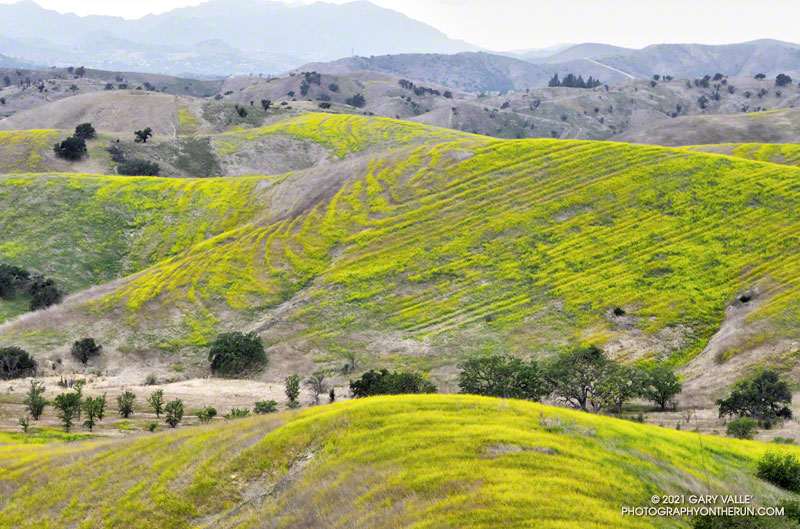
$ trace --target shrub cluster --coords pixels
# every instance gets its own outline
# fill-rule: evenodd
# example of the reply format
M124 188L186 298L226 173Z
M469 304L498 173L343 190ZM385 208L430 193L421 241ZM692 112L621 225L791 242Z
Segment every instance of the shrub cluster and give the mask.
M30 310L35 311L59 303L62 299L64 294L58 288L54 280L40 275L33 275L26 270L19 267L0 263L0 299L13 299L17 294L26 293L31 295Z

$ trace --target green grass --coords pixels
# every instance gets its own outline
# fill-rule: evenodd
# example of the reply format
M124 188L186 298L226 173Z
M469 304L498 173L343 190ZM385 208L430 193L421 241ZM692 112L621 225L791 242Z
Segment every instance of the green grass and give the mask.
M0 131L0 174L7 173L32 172L47 170L43 152L51 152L54 144L62 135L62 131L52 130L28 130L26 131Z
M81 441L93 438L93 435L84 433L67 433L60 429L30 426L28 433L21 433L0 432L0 451L4 445L43 444L58 442L66 442Z
M621 506L648 506L652 494L753 494L758 505L771 505L788 495L753 477L754 462L767 450L800 453L796 447L704 436L524 402L465 396L407 396L376 398L313 408L299 415L256 417L114 441L98 440L56 445L0 445L0 491L6 499L0 521L1 528L61 527L65 526L126 528L210 526L228 528L269 527L348 527L593 528L687 527L687 519L620 517Z
M349 176L330 198L315 198L305 209L277 220L269 215L273 189L305 191L304 174L222 180L115 179L84 176L19 176L0 178L0 205L35 200L35 208L1 210L0 228L13 236L0 247L0 258L37 268L49 264L48 274L79 287L138 272L77 310L110 316L137 335L136 347L159 347L168 351L203 347L219 330L242 328L287 300L301 295L303 300L282 316L321 352L341 356L357 354L368 363L384 358L387 365L410 365L402 354L371 349L372 335L391 334L432 345L431 354L413 361L415 368L432 369L477 351L544 353L578 341L605 343L627 336L607 314L616 306L626 309L638 331L654 336L673 330L681 339L659 358L677 366L697 355L723 321L725 308L741 290L758 287L760 307L748 317L775 338L796 337L799 320L800 278L797 238L800 231L800 169L676 149L603 142L543 140L497 140L390 120L311 114L276 124L269 130L327 144L336 154L362 153L368 161L347 169ZM11 327L5 341L25 342L25 335ZM100 325L85 331L100 337L109 330ZM263 132L230 133L232 140ZM38 331L61 336L45 323Z

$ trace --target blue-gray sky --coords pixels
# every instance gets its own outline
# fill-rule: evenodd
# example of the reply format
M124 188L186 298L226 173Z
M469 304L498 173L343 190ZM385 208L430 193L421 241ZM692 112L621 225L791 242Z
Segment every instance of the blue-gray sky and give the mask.
M791 0L596 0L371 0L376 4L399 11L442 30L450 37L462 39L493 50L505 50L547 47L558 43L601 42L629 47L636 47L665 42L720 44L767 38L791 41L799 40L797 26L800 21L800 2ZM174 8L202 3L198 0L36 0L42 7L80 14L105 14L136 18L152 13L160 13ZM328 0L334 3L344 3L349 0ZM12 3L17 0L0 0L0 3Z

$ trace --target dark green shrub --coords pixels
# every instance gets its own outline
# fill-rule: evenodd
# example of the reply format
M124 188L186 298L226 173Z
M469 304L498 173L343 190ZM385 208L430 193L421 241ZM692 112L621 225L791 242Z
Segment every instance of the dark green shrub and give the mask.
M740 439L752 439L757 432L756 429L758 425L757 421L748 417L739 417L741 418L734 419L728 422L726 429L726 435Z
M132 159L123 162L117 165L117 172L119 175L132 176L158 176L160 171L160 167L157 163L140 159Z
M0 379L6 380L25 377L35 374L36 368L36 362L26 351L18 347L10 346L11 347L0 348Z
M358 108L363 108L367 102L365 98L362 94L358 93L346 99L345 102L348 105Z
M234 332L219 335L211 346L208 358L212 372L224 375L238 375L250 370L266 366L267 360L261 338L255 333L244 334L240 332Z
M55 144L53 150L56 156L71 161L76 161L81 159L81 158L88 153L85 140L78 137L72 136L60 142Z
M71 351L72 356L85 365L92 358L98 356L102 350L102 346L96 345L94 338L85 338L74 342Z
M254 411L257 414L264 414L273 413L278 411L277 402L273 400L265 401L263 400L255 402Z
M57 287L54 280L41 276L37 276L32 279L29 289L31 295L30 310L33 311L46 308L61 302L64 294Z
M77 126L75 130L74 137L80 138L84 140L88 140L92 139L96 137L96 132L94 128L91 123L84 123Z
M792 454L780 454L771 452L767 452L762 456L757 465L757 476L781 488L794 492L800 492L800 461Z
M436 386L417 373L397 372L390 372L383 368L379 373L373 370L363 374L360 379L350 382L350 390L353 398L358 398L379 395L434 393L438 390Z
M173 429L181 422L184 412L183 402L179 399L175 399L175 400L168 403L165 408L166 415L165 420Z

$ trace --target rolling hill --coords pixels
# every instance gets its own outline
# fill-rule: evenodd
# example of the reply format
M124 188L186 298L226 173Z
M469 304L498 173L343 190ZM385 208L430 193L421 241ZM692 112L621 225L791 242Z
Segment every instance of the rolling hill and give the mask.
M795 143L800 137L800 109L790 108L768 111L734 115L702 115L682 117L656 125L644 124L612 138L617 141L674 146L686 146L704 144L733 143Z
M129 528L140 527L376 527L564 528L612 528L689 527L690 518L621 516L622 507L651 507L650 495L750 494L758 506L774 505L790 495L752 476L753 463L767 450L798 454L797 447L780 447L671 430L530 403L465 396L406 396L373 398L313 408L301 414L251 418L115 441L98 439L70 443L28 444L0 443L1 529L27 529L46 525Z
M233 133L226 149L233 155L252 141L269 135L318 144L333 155L325 164L278 176L211 179L124 178L69 174L12 175L0 178L1 228L11 236L0 246L0 259L52 276L76 295L59 306L0 325L0 344L25 344L41 358L62 356L65 345L82 335L98 337L119 370L151 357L182 364L187 372L204 373L203 347L220 330L246 329L260 332L278 366L287 361L334 367L353 355L362 367L387 365L421 369L446 380L461 357L498 348L520 355L545 355L576 341L594 341L625 361L650 358L705 376L697 366L710 358L715 362L713 387L721 387L748 369L773 364L787 370L795 366L797 283L794 237L797 226L796 168L683 150L616 143L546 140L499 140L392 120L338 115L307 114L261 129ZM709 349L710 339L732 319L737 323L736 339ZM262 375L270 381L284 376L279 367ZM736 302L747 291L750 303Z

